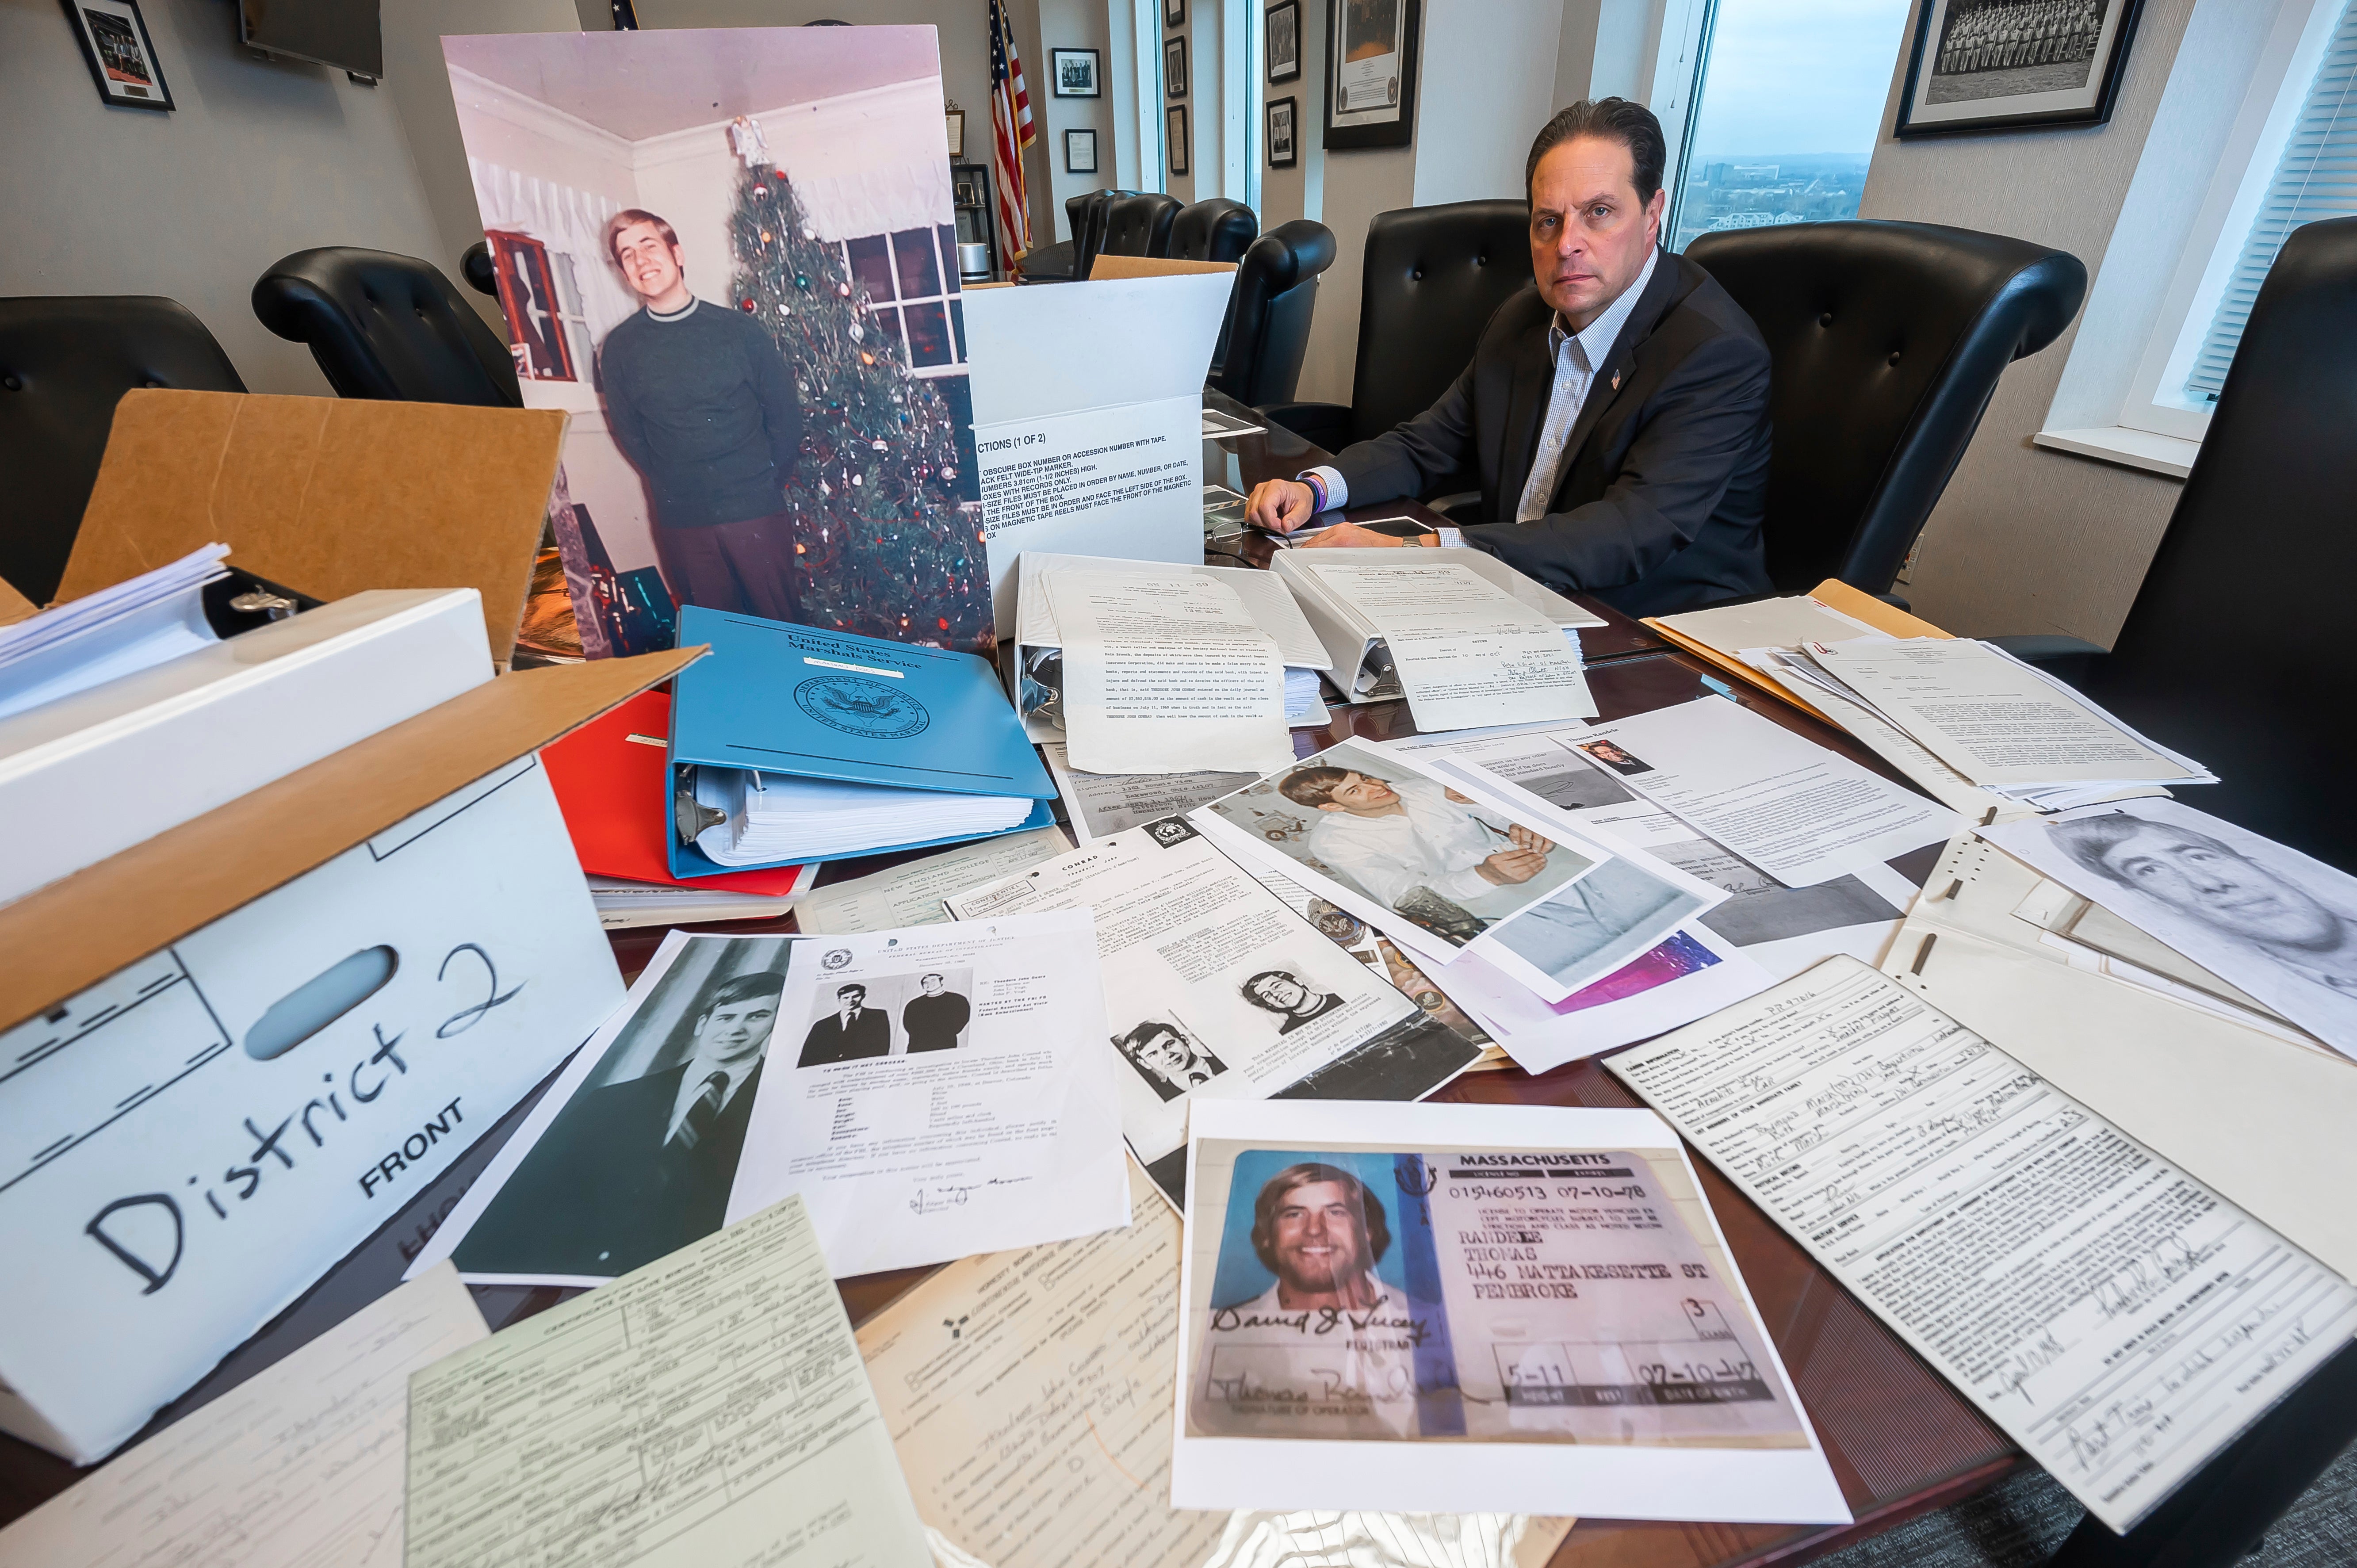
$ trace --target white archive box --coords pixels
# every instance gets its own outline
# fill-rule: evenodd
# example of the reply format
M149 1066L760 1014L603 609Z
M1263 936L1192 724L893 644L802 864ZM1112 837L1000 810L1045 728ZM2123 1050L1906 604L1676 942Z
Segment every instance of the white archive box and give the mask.
M480 595L472 589L364 591L0 721L0 903L15 898L183 822L493 678Z
M0 909L0 1426L84 1464L116 1447L384 1224L592 1032L624 993L536 748L684 666L698 649L501 675Z

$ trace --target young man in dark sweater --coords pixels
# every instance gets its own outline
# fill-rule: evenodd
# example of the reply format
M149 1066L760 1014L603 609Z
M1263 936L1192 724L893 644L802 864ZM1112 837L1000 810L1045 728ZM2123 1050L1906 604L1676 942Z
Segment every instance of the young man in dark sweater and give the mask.
M605 229L609 252L644 307L610 330L600 351L608 424L618 446L646 482L653 505L653 535L662 576L677 602L787 621L798 619L792 580L794 542L781 491L800 456L802 420L793 376L770 333L748 315L695 298L687 288L680 247L670 223L634 208L617 213Z

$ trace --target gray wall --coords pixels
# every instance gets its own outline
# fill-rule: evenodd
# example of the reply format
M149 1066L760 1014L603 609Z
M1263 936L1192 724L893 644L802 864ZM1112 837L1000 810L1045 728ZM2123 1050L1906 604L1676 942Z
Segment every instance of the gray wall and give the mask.
M0 295L160 294L178 299L205 321L253 391L326 395L329 390L305 349L270 335L253 317L248 297L255 278L277 258L315 245L354 244L426 257L449 271L474 233L464 163L433 145L432 92L415 91L415 60L430 48L437 13L465 13L470 31L575 25L572 0L404 0L386 7L387 83L371 90L317 66L259 61L237 45L235 8L218 0L148 0L143 7L177 111L167 113L101 103L63 9L52 0L0 0L0 145L9 149L11 242L0 250ZM451 146L457 133L437 58L431 81ZM416 159L403 123L414 108L426 127ZM467 230L447 231L464 211Z
M2057 344L2007 370L1982 424L1926 529L1904 592L1918 613L1958 634L2064 633L2108 644L2126 615L2180 491L2177 480L2033 446L2078 329L2078 323ZM2097 276L2193 8L2193 0L2148 0L2113 120L2103 127L1935 137L1901 144L1889 134L1904 75L1903 59L1895 65L1890 102L1861 206L1863 218L1923 220L2015 235L2072 252ZM2189 163L2193 184L2207 187L2208 168Z

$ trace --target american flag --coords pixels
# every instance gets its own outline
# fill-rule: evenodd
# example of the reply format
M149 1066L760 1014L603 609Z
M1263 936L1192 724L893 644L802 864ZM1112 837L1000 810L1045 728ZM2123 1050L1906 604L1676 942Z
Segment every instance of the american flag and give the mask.
M997 216L1003 255L1010 266L1023 257L1030 248L1028 192L1021 153L1037 140L1015 34L1001 0L990 0L993 150Z

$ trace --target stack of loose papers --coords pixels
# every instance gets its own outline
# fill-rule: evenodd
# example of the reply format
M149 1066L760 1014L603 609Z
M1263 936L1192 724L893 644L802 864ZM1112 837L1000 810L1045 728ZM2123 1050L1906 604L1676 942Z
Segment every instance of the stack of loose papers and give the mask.
M227 545L210 543L173 563L0 629L0 717L32 709L112 680L149 669L218 641L204 615L201 596L204 585L227 575L221 563L230 552Z
M696 846L721 866L764 866L850 856L880 847L996 833L1018 826L1032 813L1036 803L1029 797L968 794L854 784L734 768L698 768L696 795L699 804L724 816L696 834Z
M1821 691L1890 727L1974 787L2041 811L2058 811L2110 800L2159 793L2169 785L2217 782L2208 768L2136 733L2062 682L1987 644L1969 639L1860 639L1808 643L1777 661L1779 678L1805 682L1812 700Z
M818 867L815 863L791 868L796 875L795 892L773 895L637 881L588 874L587 879L601 926L609 929L649 925L670 925L773 918L793 908L800 889L808 886Z

